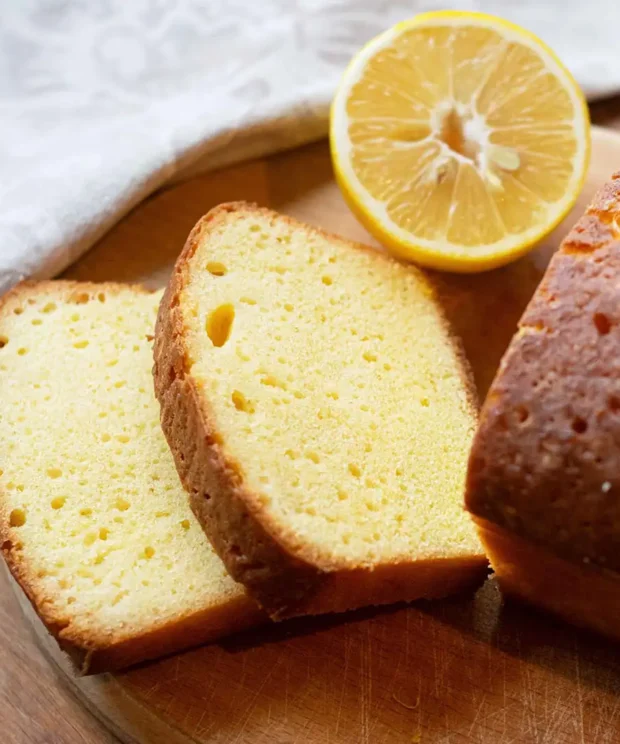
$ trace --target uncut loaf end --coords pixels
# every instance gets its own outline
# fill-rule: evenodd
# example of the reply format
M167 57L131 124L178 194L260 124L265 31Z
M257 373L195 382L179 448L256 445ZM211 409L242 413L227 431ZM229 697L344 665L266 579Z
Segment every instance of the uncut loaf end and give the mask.
M521 319L484 404L469 463L466 499L502 589L574 622L620 640L620 284L620 171L600 190L553 257L541 283Z

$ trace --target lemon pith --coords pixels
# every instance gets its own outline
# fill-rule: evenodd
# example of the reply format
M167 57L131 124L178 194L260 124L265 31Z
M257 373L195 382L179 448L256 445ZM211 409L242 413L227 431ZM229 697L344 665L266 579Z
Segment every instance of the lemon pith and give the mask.
M395 254L435 268L462 271L477 271L502 265L525 253L559 223L574 203L584 182L589 156L589 122L587 106L576 83L550 50L530 33L501 19L477 13L447 11L422 14L389 30L372 40L356 55L344 75L331 107L330 144L336 178L347 201L365 227Z

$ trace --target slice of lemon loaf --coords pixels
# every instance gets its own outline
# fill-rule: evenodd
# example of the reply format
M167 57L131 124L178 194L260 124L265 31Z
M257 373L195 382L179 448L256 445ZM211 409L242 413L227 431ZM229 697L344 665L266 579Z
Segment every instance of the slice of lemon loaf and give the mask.
M243 583L272 617L342 610L364 605L447 595L482 577L487 566L473 527L462 506L467 455L477 418L470 373L424 275L382 254L257 207L240 203L219 206L196 225L177 264L158 315L154 375L162 412L162 425L197 516L232 576Z
M555 254L541 283L519 323L519 329L508 348L486 400L470 457L466 504L480 526L480 533L502 588L557 613L571 621L620 639L620 283L620 171L605 185Z
M152 390L152 334L160 295L121 285L49 282L20 285L0 301L0 539L6 562L45 624L84 672L115 668L190 646L244 626L257 618L258 610L239 585L229 577L191 513L159 424L159 409Z

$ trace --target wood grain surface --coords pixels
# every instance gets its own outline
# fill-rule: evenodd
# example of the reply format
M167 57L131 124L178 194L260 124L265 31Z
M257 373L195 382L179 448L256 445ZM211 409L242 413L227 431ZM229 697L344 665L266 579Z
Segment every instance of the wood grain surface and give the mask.
M503 604L493 581L488 581L475 596L315 619L301 619L257 630L116 675L76 680L37 622L30 627L2 574L0 598L0 742L11 744L104 744L116 739L73 699L75 694L126 742L208 742L212 744L397 744L474 743L483 744L611 744L620 741L620 655L616 646L518 605ZM79 279L141 281L153 287L163 284L190 228L201 214L220 201L243 198L259 202L356 239L370 240L344 206L332 180L326 145L321 144L185 182L148 200L122 221L66 275ZM518 318L566 224L537 251L513 266L485 275L465 277L438 276L448 310L472 360L480 393L484 393ZM597 129L590 177L576 210L581 212L592 192L620 163L620 136Z

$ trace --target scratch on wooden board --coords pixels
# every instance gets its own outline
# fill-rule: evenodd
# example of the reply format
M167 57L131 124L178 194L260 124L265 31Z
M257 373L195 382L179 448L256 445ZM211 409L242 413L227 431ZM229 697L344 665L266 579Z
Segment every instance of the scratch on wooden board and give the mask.
M566 701L557 695L555 698L555 704L549 715L549 709L546 703L544 719L546 723L546 729L543 733L541 744L554 744L557 740L556 735L565 719L566 715ZM547 704L547 697L545 701Z
M613 709L610 717L605 714L608 708L608 696L606 693L605 696L599 695L594 695L591 699L592 706L596 708L596 714L589 719L591 722L594 718L595 726L592 734L593 740L593 744L609 744L609 734L612 727L613 715ZM607 693L607 689L604 691Z
M164 709L164 715L167 716L170 714L171 708L175 705L176 701L175 697L174 695L170 695Z
M502 710L503 730L503 734L505 738L505 736L508 729L507 705L507 686L506 663L506 657L502 654L502 680L503 682L502 687L503 693ZM489 659L491 659L490 654L490 648L489 651Z
M532 674L529 663L527 660L524 664L524 687L525 709L528 721L528 728L533 732L534 742L539 743L540 741L538 720L536 715L534 686L532 680Z
M290 676L290 670L288 664L286 667L284 697L284 721L288 723L288 712L289 698Z
M345 640L344 659L344 668L342 674L342 681L337 713L336 717L335 734L337 736L339 732L339 728L344 701L345 692L347 688L347 676L350 660L351 639L347 637Z
M246 708L246 712L241 723L241 725L235 737L231 742L231 744L236 744L240 741L242 736L254 710L256 703L265 687L271 679L275 671L280 665L282 660L282 656L278 656L276 662L264 677L261 683L252 694Z
M468 734L471 737L478 722L479 721L481 712L487 700L487 695L483 692L479 703L469 729Z
M434 692L436 697L441 698L442 696L443 678L443 669L438 660L438 649L439 645L437 641L437 634L436 623L431 623L431 633L432 637L431 640L433 652L433 662L434 674L435 688Z
M618 715L620 707L620 697L615 696L614 699L614 703L610 714L607 720L606 732L609 736L608 742L612 742L612 737L614 737L616 729L615 730L614 722Z
M360 744L370 744L370 710L372 687L371 648L370 623L367 623L365 630L362 635L360 672L361 716L361 737Z
M160 687L160 685L159 681L156 681L144 694L144 698L148 700L148 699L158 691Z
M386 693L388 697L390 695L395 698L395 693L394 691L397 683L400 670L403 659L403 655L399 655L397 660L389 683L386 687Z
M199 733L202 727L202 723L204 719L207 714L207 710L206 709L201 712L200 716L196 722L193 727L193 736L197 736Z
M416 701L413 705L406 703L399 698L395 692L392 695L392 699L394 699L397 703L403 707L408 710L415 710L419 707L420 703L420 695L418 694Z
M405 631L405 661L408 665L409 657L409 652L410 634L411 608L407 608L405 611L405 620L406 624Z
M527 731L533 733L533 742L536 744L541 744L539 736L538 724L535 711L535 706L534 691L531 676L530 665L528 661L524 661L521 666L523 671L523 712L527 727ZM516 629L515 638L515 644L518 656L521 657L521 638L518 629Z
M583 691L581 681L581 675L579 655L579 650L577 644L575 644L574 651L575 669L577 689L577 698L579 721L579 731L581 739L581 744L585 744L584 720L583 715L584 714L583 707Z
M244 654L242 657L242 667L238 682L239 688L243 688L247 674L247 659Z
M618 715L618 711L620 707L620 697L615 697L613 706L610 714L607 720L606 733L610 735L608 741L611 742L614 735L615 729L613 725L614 721Z

